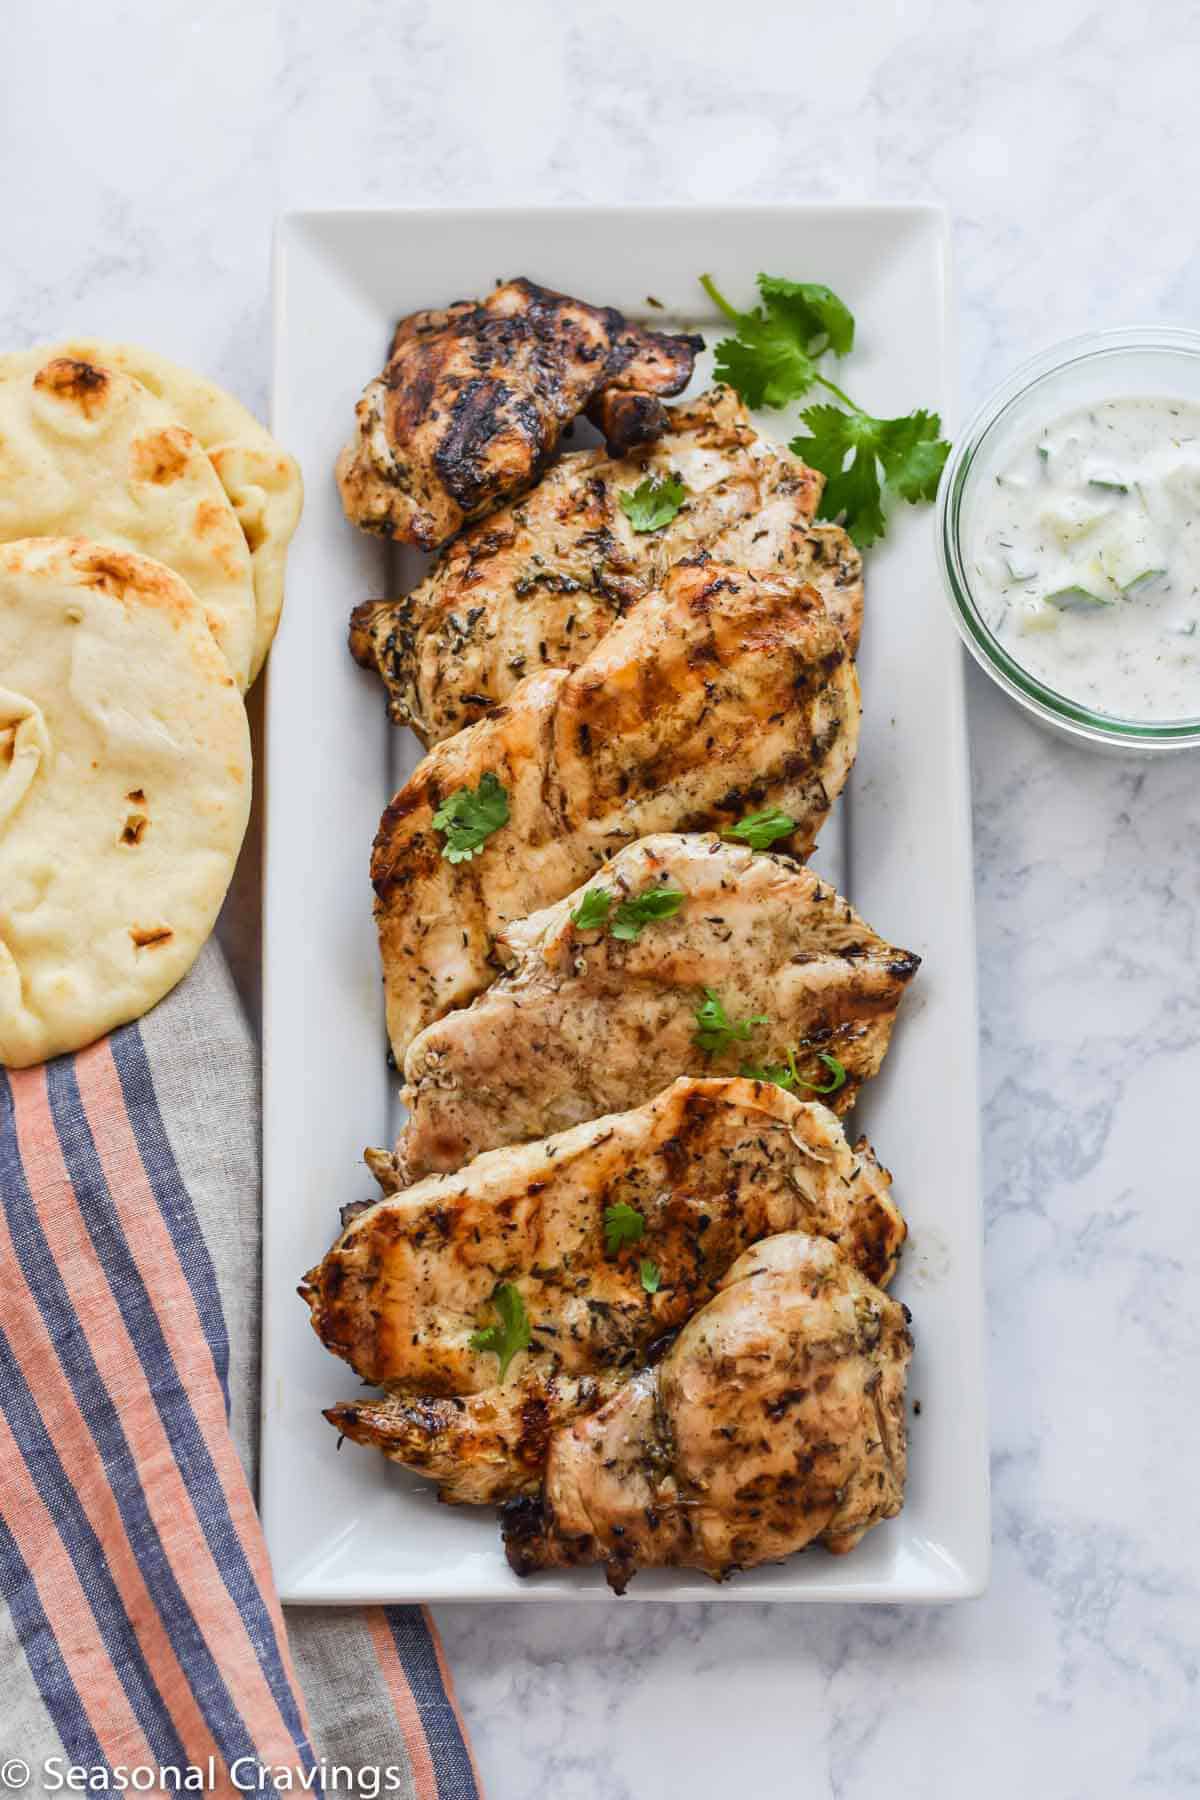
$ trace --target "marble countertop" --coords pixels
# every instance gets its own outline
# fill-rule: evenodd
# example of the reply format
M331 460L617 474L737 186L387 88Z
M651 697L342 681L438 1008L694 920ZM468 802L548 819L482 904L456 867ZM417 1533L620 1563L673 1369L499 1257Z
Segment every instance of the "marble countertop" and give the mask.
M747 1605L445 1608L439 1618L491 1800L763 1795L992 1800L1017 1788L1055 1800L1192 1792L1200 1786L1200 1578L1193 1392L1200 1353L1198 1183L1183 1138L1200 1079L1200 810L1194 761L1111 761L1045 739L972 672L970 683L980 958L995 1538L993 1586L981 1601L945 1610L777 1608ZM273 216L282 208L360 203L854 199L943 201L953 216L964 406L1035 348L1079 329L1137 321L1193 324L1200 300L1194 221L1200 157L1195 121L1200 11L1180 0L1121 10L1066 0L1011 0L1000 16L981 0L847 0L837 9L617 0L584 11L545 0L312 4L132 0L94 10L47 0L8 19L0 150L6 175L0 342L12 346L77 328L149 342L210 372L263 409L270 365L269 260Z

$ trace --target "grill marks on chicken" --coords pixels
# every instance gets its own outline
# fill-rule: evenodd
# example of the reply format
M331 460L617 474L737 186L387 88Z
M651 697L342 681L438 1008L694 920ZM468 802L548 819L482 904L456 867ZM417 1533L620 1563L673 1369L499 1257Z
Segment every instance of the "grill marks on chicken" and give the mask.
M677 564L576 670L532 675L515 690L506 705L429 753L386 810L376 839L372 868L392 1048L400 1062L418 1030L481 992L498 970L497 939L511 923L567 895L626 843L658 831L724 829L755 807L778 806L798 823L782 847L806 854L854 761L860 706L856 675L844 641L814 589L800 582L757 576L700 558ZM448 795L465 787L475 789L488 771L507 789L509 818L469 862L448 863L432 818Z
M618 1593L638 1569L659 1566L693 1567L719 1580L737 1570L780 1559L818 1541L837 1554L852 1549L872 1526L900 1512L907 1468L903 1394L912 1346L905 1309L884 1295L825 1240L795 1233L771 1237L742 1255L724 1275L718 1294L686 1324L660 1364L641 1372L600 1409L551 1436L542 1498L514 1502L502 1514L509 1562L519 1572L599 1562Z
M371 862L393 1052L404 1065L409 1122L394 1152L366 1152L384 1198L344 1209L342 1235L300 1287L320 1339L381 1393L327 1410L339 1432L434 1482L446 1501L502 1504L507 1556L518 1573L600 1562L617 1592L643 1566L690 1566L718 1578L818 1542L842 1553L903 1502L908 1313L885 1295L907 1230L867 1141L849 1147L834 1111L733 1071L794 1060L799 1077L820 1084L834 1055L847 1073L830 1105L843 1110L884 1059L899 1000L920 959L883 941L811 870L710 836L767 807L797 822L778 850L804 857L847 776L858 740L862 562L843 530L813 523L824 477L758 436L735 393L719 386L686 407L662 405L688 383L700 338L648 332L620 315L517 280L487 298L402 319L336 471L347 516L364 528L442 555L412 594L354 610L351 650L386 683L389 714L433 747L383 815ZM620 903L667 887L683 894L678 910L648 919L633 940L572 922L586 889ZM647 477L679 481L684 503L658 531L636 533L620 502ZM475 794L478 842L469 860L448 861L434 815L462 789ZM731 1023L766 1018L717 1048L701 1046L697 1008L711 989ZM602 430L606 447L553 459L565 426L583 412ZM482 1349L514 1312L529 1343ZM638 1228L613 1238L614 1216Z
M818 1053L833 1053L846 1069L847 1082L826 1104L843 1113L884 1059L900 998L920 959L883 941L828 884L805 867L708 836L662 835L643 839L619 852L590 885L620 899L664 883L685 895L678 912L647 927L634 943L571 922L585 890L506 928L497 948L510 965L470 1006L450 1013L418 1034L405 1059L403 1100L411 1115L396 1148L396 1169L402 1184L436 1171L457 1169L484 1150L548 1135L599 1115L641 1104L679 1075L734 1074L741 1063L780 1064L792 1048L801 1077L817 1085L830 1079ZM766 1015L768 1022L714 1056L698 1046L696 1010L707 988L716 991L731 1022Z
M720 387L670 412L665 435L650 449L616 460L597 449L564 455L532 493L465 530L443 553L432 573L402 600L365 602L351 615L351 651L363 666L380 672L394 723L411 725L425 744L441 741L505 700L523 677L546 667L576 668L619 619L682 557L706 548L717 561L812 582L855 651L862 613L861 558L840 527L811 525L824 479L787 452L767 445L756 433L733 390ZM675 518L655 532L636 533L619 503L647 477L681 479L688 494Z
M520 1292L533 1342L513 1359L506 1383L541 1382L552 1367L570 1378L634 1368L655 1340L678 1327L709 1298L735 1257L764 1235L798 1228L831 1238L872 1280L890 1280L906 1230L889 1194L890 1178L864 1143L851 1150L834 1115L765 1083L682 1079L643 1107L588 1123L539 1143L487 1153L455 1176L434 1177L381 1201L354 1218L302 1287L318 1336L368 1383L432 1397L476 1394L496 1384L496 1353L471 1346L499 1283L510 1283ZM637 1211L644 1225L639 1240L608 1253L604 1214L618 1205ZM647 1292L639 1269L643 1257L653 1258L661 1277L655 1293Z
M687 385L702 338L645 331L612 308L593 307L522 278L499 286L487 299L413 314L398 324L383 373L368 385L356 409L357 434L338 460L337 477L347 517L364 528L429 551L446 542L461 525L530 487L545 470L566 424L594 403L618 451L661 430L665 416L656 396L677 394ZM614 385L618 397L607 400L604 391Z
M627 1370L607 1370L581 1376L567 1376L548 1357L541 1357L524 1371L520 1381L465 1396L411 1396L399 1393L336 1405L323 1414L340 1434L359 1444L379 1449L387 1458L438 1483L439 1498L450 1503L492 1505L540 1490L553 1433L596 1410L626 1384Z

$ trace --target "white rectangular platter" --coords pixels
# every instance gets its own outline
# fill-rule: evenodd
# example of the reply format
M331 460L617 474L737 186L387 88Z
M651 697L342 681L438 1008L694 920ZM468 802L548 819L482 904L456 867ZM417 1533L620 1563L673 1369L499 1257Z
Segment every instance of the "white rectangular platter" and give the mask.
M687 322L714 341L721 331L696 277L708 270L736 304L750 304L756 271L827 282L857 314L859 338L845 377L856 398L880 416L950 406L945 219L933 208L800 207L336 212L288 215L277 237L274 430L302 463L308 498L290 569L288 603L267 676L262 1510L278 1583L287 1603L609 1598L597 1570L520 1580L506 1566L493 1513L439 1506L429 1485L350 1445L339 1454L320 1409L355 1392L355 1376L318 1344L295 1284L335 1238L340 1205L373 1194L360 1152L395 1132L397 1078L388 1067L367 861L381 810L417 756L416 740L386 724L381 687L353 664L345 646L349 609L413 574L344 520L332 473L361 388L380 369L394 320L412 310L486 292L498 276L520 275L652 322ZM976 1595L987 1581L989 1534L977 1128L975 968L969 802L961 653L937 588L930 511L905 508L868 560L866 621L860 665L866 715L857 767L816 859L878 931L926 959L904 1004L890 1057L853 1116L890 1168L912 1233L896 1290L914 1312L910 1481L905 1511L843 1559L816 1551L716 1586L692 1572L657 1572L635 1579L629 1598L925 1602ZM789 414L764 415L763 430L785 441L795 428Z

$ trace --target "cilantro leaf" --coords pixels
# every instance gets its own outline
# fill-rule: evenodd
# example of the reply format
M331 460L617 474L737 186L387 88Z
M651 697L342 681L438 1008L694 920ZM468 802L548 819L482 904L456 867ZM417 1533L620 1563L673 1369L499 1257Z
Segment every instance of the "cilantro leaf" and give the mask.
M650 888L641 894L624 900L612 916L609 928L611 936L622 941L636 941L647 923L655 919L670 917L676 913L683 903L684 895L680 890L664 886Z
M503 1383L513 1357L531 1343L531 1331L522 1296L513 1284L505 1282L498 1285L492 1296L492 1304L499 1315L499 1323L483 1327L473 1333L469 1341L471 1349L484 1352L493 1351L499 1358L499 1381Z
M837 1057L829 1053L819 1052L818 1058L830 1072L831 1079L823 1084L809 1082L797 1077L799 1085L819 1095L825 1095L837 1092L844 1086L847 1080L847 1070Z
M615 1255L624 1245L635 1243L641 1239L645 1230L644 1215L623 1201L604 1208L603 1225L606 1255Z
M724 839L745 842L752 850L761 851L768 849L778 839L789 836L796 830L797 821L779 809L771 808L747 815L734 826L722 833Z
M828 350L841 357L854 346L854 318L839 297L825 286L761 274L756 278L761 304L749 312L739 312L723 297L707 274L700 283L737 333L717 344L715 376L733 386L750 407L780 407L800 398L815 384L825 388L839 404L812 405L801 417L808 435L795 437L788 448L827 477L820 517L842 521L856 544L866 549L886 531L885 496L915 503L933 500L950 445L940 438L940 418L920 408L902 418L878 419L865 412L819 370L818 359Z
M795 1081L787 1064L773 1065L759 1065L744 1063L739 1066L739 1076L759 1082L776 1085L789 1092L794 1090Z
M746 313L738 312L722 297L709 275L701 276L701 284L722 313L735 326L737 337L720 340L716 346L714 376L734 387L750 407L781 407L803 395L820 378L816 359L828 348L841 355L853 344L854 320L848 309L826 286L759 274L758 287L763 304Z
M471 859L491 835L507 823L509 816L507 791L493 773L485 772L476 789L461 788L448 795L434 815L433 827L444 835L443 858L453 863Z
M687 491L683 483L672 475L659 478L647 476L636 488L619 492L617 501L636 533L645 534L659 530L674 519L681 507Z
M791 1093L802 1087L820 1096L838 1092L848 1080L847 1070L837 1057L825 1052L816 1052L817 1058L830 1072L830 1080L822 1084L808 1081L801 1077L797 1069L794 1050L787 1049L787 1063L761 1066L744 1063L740 1066L739 1074L746 1078L774 1084Z
M827 286L817 283L802 283L760 273L756 279L759 291L769 311L777 317L791 320L798 331L804 334L810 351L817 355L816 344L823 339L823 347L831 350L840 358L853 348L855 321L848 308Z
M738 337L719 340L715 348L714 379L732 386L750 408L780 408L803 395L816 382L818 371L815 361L795 342L789 329L781 328L767 320L759 321L751 317L739 329Z
M889 484L901 498L914 504L935 499L940 478L950 447L948 442L940 438L941 422L939 416L918 408L908 416L879 422L879 455Z
M869 427L864 433L860 426L861 416L827 403L808 408L801 416L809 436L794 438L788 448L827 477L819 515L830 520L841 520L858 546L867 547L884 534L885 526L876 461L876 445Z
M788 448L827 477L819 515L830 520L841 520L860 549L871 546L887 529L882 497L885 486L910 503L933 498L950 445L939 437L940 417L921 410L900 419L879 420L857 408L847 411L827 403L810 407L800 416L808 435L794 437Z
M678 911L685 897L681 891L666 886L650 888L641 894L627 898L613 909L616 896L602 887L585 890L578 906L569 916L579 930L599 929L607 925L611 936L621 941L636 941L647 923L654 919L668 917Z
M570 915L572 923L580 930L588 930L600 928L607 922L614 898L613 894L602 888L590 888L585 891L578 906Z
M717 992L711 988L704 988L704 1000L695 1008L696 1029L694 1041L707 1055L717 1055L727 1050L731 1042L747 1040L756 1026L768 1023L766 1015L749 1017L737 1022L731 1021Z
M642 1258L639 1264L639 1272L642 1286L647 1294L652 1295L658 1291L661 1281L661 1273L657 1264L652 1259Z

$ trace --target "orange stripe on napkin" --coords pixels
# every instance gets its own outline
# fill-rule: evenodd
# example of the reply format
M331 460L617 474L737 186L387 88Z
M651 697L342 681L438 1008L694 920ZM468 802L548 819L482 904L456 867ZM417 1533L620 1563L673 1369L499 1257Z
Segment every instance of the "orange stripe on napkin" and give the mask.
M27 1304L4 1319L13 1351L33 1399L104 1550L109 1569L128 1619L179 1737L197 1762L217 1748L164 1628L127 1535L101 1459L57 1360L56 1351L32 1296ZM78 1580L69 1554L52 1522L43 1540L24 1545L15 1520L8 1520L32 1572L52 1553L57 1579L78 1588ZM128 1701L99 1638L99 1660L84 1689L76 1684L82 1700L100 1693L114 1696L119 1711L128 1711ZM20 1271L4 1211L0 1207L0 1256L11 1270ZM15 1484L26 1472L16 1449L6 1465L5 1482ZM62 1630L59 1611L46 1611L58 1634ZM93 1617L84 1598L81 1616ZM105 1735L91 1718L98 1738L104 1743ZM41 1507L40 1496L30 1487L29 1491Z
M77 1084L102 1170L131 1252L183 1384L218 1476L232 1521L270 1615L285 1673L294 1690L306 1735L311 1733L306 1708L296 1677L265 1544L244 1471L230 1437L223 1396L195 1300L141 1160L109 1042L105 1040L75 1058Z
M416 1800L438 1800L438 1786L429 1746L416 1702L383 1609L379 1606L363 1609L374 1649L411 1760Z
M109 1397L119 1396L119 1418L138 1470L154 1469L156 1479L143 1485L144 1498L176 1580L218 1664L244 1725L263 1762L298 1767L297 1748L267 1683L239 1613L212 1558L135 1351L92 1244L64 1162L47 1095L43 1068L12 1084L15 1121L20 1151L35 1197L40 1222Z
M29 1477L19 1449L4 1418L0 1414L0 1456L4 1460L5 1505L3 1515L32 1578L44 1612L53 1627L56 1642L95 1737L111 1763L146 1764L154 1760L98 1630L81 1583L52 1518Z

